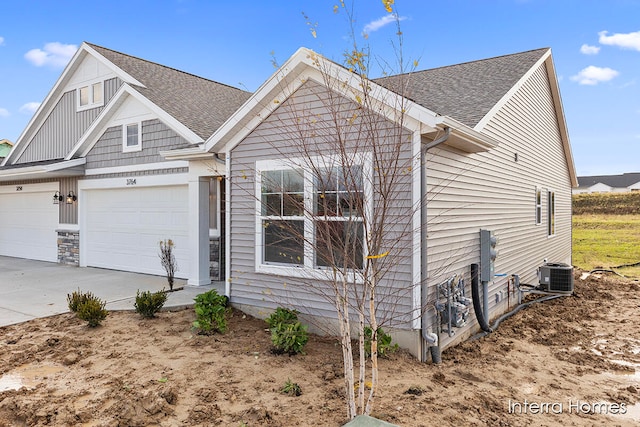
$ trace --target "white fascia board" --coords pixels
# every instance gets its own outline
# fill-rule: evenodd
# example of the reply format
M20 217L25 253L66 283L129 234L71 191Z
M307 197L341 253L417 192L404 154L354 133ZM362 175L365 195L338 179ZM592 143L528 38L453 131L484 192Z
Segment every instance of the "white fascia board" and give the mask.
M56 106L56 102L60 95L71 75L78 67L86 55L92 55L115 73L120 78L125 82L143 87L145 87L142 83L125 72L88 45L84 41L67 65L49 93L25 128L14 145L14 148L4 160L1 165L11 164L22 155L27 146L24 140L28 140L30 136L38 129Z
M0 170L0 182L24 179L35 179L61 175L74 176L84 175L84 171L76 171L72 174L61 174L56 172L65 171L69 169L84 165L87 159L76 159L69 161L64 161L47 165L40 165L4 170Z
M550 55L550 49L539 58L539 59L516 83L485 115L474 127L475 130L482 131L489 122L496 115L499 110L503 108L506 104L513 96L529 79L547 59Z
M159 151L158 153L163 157L168 160L192 160L213 159L215 155L213 153L209 152L204 149L204 143L194 147L190 147L182 149L169 150Z
M146 87L146 86L129 74L114 64L90 46L85 43L83 43L82 47L93 56L97 59L102 62L112 70L123 82L135 85L142 87Z
M306 48L301 48L260 87L205 143L205 150L222 153L228 152L286 100L294 92L308 80L312 80L330 89L334 89L346 97L357 103L363 92L361 86L362 81L358 75ZM437 114L367 79L370 88L368 94L378 104L379 112L389 119L398 122L401 118L404 126L413 130L420 127L420 122L430 126L435 126L437 122Z
M552 95L554 102L555 110L561 136L564 151L567 162L568 171L570 176L572 189L578 186L577 171L576 171L566 122L557 76L554 65L551 50L549 50L545 63L547 70Z
M113 125L109 121L128 96L133 97L151 111L153 115L167 125L192 144L202 143L202 139L187 127L173 117L141 94L132 87L125 83L121 87L106 107L85 132L78 142L66 157L68 159L78 156L84 157L90 151L107 128Z
M1 165L11 164L22 155L28 145L25 141L39 128L55 107L57 103L52 101L56 101L70 76L77 68L87 54L87 50L88 46L84 42L73 56L52 88L38 108L25 128L18 138L11 151L4 160Z
M449 138L443 143L469 153L485 152L495 148L500 144L497 140L463 124L458 121L447 116L440 116L438 124L440 128L450 128L451 132Z

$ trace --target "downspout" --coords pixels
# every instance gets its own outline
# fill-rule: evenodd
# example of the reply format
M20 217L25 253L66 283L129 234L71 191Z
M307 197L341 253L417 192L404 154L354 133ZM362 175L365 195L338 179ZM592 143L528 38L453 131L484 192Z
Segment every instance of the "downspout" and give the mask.
M423 339L428 345L431 357L433 363L441 363L441 358L438 335L429 331L430 325L426 313L426 308L428 305L428 288L426 278L428 265L426 253L427 231L427 202L426 155L427 151L445 142L448 138L450 134L450 127L445 127L445 134L431 142L423 145L421 150L420 161L421 216L421 305L422 309L421 318L421 334ZM427 347L423 345L422 354L422 361L427 362Z

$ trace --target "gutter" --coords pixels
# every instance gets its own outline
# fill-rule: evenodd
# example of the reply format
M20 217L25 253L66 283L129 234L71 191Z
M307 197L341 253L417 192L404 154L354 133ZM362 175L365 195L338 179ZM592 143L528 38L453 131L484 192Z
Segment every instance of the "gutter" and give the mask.
M423 340L427 343L432 359L433 363L440 363L441 361L438 334L429 331L429 323L426 314L426 308L428 304L428 299L427 294L428 288L426 279L428 266L426 252L423 245L421 252L421 306L423 311L421 314L421 335ZM427 151L447 141L451 132L451 127L444 127L445 134L431 142L423 145L421 148L420 163L421 213L421 242L427 242L427 202L426 198L427 192L426 167L426 155ZM423 345L422 354L422 361L427 362L427 347Z

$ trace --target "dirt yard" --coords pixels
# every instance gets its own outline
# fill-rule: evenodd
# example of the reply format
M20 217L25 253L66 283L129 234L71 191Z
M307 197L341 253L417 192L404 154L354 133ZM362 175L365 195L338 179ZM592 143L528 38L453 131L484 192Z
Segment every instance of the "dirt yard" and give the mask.
M193 310L175 312L162 312L157 319L144 320L132 312L112 312L102 326L92 330L70 313L0 328L0 426L117 426L209 426L338 426L346 422L341 375L341 352L335 339L312 337L303 356L272 355L266 323L234 311L226 335L202 336L192 333ZM640 283L605 277L576 280L576 295L529 306L501 324L499 330L484 338L463 344L444 352L442 365L422 364L400 351L380 363L382 383L373 416L403 426L585 426L640 425ZM288 379L301 385L302 395L294 398L279 392Z

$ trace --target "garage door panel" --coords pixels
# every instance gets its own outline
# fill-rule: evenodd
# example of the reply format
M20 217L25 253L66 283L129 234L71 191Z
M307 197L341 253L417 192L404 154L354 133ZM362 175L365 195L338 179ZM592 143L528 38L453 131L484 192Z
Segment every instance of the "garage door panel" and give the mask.
M56 229L58 225L59 206L52 203L52 192L45 191L28 192L26 184L22 193L14 194L0 194L0 216L2 220L0 224L0 255L40 260L52 262L57 262L57 236Z
M175 242L175 255L179 265L179 270L175 277L184 278L188 277L189 260L188 255L188 190L187 186L156 187L95 190L88 190L84 196L87 204L86 233L85 250L87 265L92 266L160 275L165 275L158 256L160 240L171 239Z

